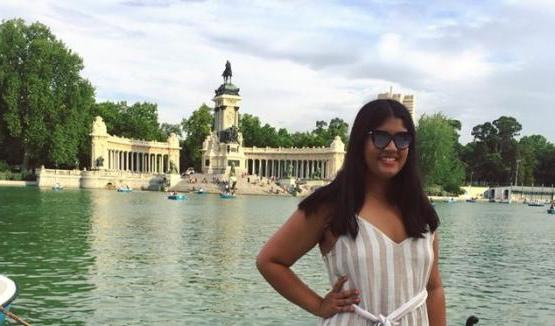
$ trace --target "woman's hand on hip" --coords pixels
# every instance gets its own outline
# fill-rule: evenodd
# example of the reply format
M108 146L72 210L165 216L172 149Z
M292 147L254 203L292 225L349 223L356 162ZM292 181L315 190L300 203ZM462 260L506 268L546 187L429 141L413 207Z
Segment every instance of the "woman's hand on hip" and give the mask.
M348 290L342 291L343 286L347 280L347 276L342 276L337 280L332 289L323 299L320 304L318 312L318 316L325 318L328 318L338 313L343 312L354 312L353 304L358 304L360 301L359 295L359 291L355 289Z

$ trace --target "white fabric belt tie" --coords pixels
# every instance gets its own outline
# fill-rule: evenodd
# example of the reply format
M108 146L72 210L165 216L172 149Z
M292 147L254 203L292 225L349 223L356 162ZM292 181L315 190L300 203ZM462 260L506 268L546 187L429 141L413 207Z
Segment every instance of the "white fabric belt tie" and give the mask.
M417 295L402 305L397 309L387 316L380 314L376 316L365 310L356 305L353 305L356 313L362 317L371 321L377 325L375 326L394 326L399 324L399 320L406 315L419 307L426 302L428 294L426 288Z

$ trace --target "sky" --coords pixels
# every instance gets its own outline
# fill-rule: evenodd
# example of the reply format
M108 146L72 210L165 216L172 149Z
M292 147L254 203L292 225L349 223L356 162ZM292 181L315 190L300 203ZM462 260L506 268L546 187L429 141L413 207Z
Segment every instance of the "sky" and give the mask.
M265 123L292 131L308 131L314 129L316 121L339 117L352 125L355 115L362 105L392 87L394 92L415 95L417 116L439 112L462 122L461 143L472 141L471 127L505 116L515 117L523 126L522 135L540 134L555 143L555 43L552 38L555 27L555 0L448 1L417 0L283 1L121 0L40 1L0 0L0 19L23 18L29 23L38 21L50 27L52 32L83 59L85 67L81 74L95 86L97 101L153 102L158 104L160 122L178 123L205 102L213 108L214 91L221 83L226 60L231 62L233 74L232 82L239 87L242 100L240 112L256 115Z

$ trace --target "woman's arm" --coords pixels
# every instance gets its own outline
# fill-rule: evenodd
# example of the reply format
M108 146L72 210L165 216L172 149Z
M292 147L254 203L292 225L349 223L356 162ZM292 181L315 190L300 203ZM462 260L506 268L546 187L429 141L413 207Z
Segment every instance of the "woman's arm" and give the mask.
M427 302L427 309L429 320L429 325L434 326L446 326L445 296L438 265L439 257L439 241L437 232L436 232L433 240L434 260L429 281L427 287L428 295Z
M346 291L340 291L347 278L340 279L334 286L332 290L325 298L321 297L300 280L290 268L298 259L319 243L323 236L326 226L326 220L322 213L307 218L302 210L297 210L288 220L268 241L263 247L257 257L256 264L260 272L273 288L288 300L315 315L327 318L340 311L352 311L351 303L358 303L358 292L354 290Z

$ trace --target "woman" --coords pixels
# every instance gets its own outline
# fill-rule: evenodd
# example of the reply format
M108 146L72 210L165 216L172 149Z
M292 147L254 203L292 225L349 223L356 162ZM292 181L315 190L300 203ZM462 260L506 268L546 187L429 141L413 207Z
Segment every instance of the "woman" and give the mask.
M322 318L320 325L446 325L444 293L438 266L439 239L436 230L439 224L438 217L423 191L417 168L415 144L415 128L409 113L403 105L393 100L375 100L364 105L357 114L351 133L347 151L342 169L330 184L320 188L300 203L297 209L288 220L266 243L257 257L257 267L266 280L284 297L313 314ZM330 292L321 297L300 280L289 267L318 243L333 286Z

